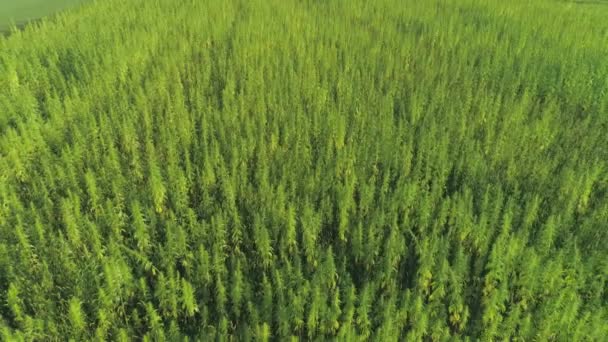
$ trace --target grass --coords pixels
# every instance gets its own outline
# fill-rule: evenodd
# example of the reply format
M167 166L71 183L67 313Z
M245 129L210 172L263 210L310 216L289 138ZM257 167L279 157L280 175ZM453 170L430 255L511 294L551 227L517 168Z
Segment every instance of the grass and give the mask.
M81 3L86 0L0 0L0 31L8 30L12 24L21 25L31 20L37 19L57 12Z

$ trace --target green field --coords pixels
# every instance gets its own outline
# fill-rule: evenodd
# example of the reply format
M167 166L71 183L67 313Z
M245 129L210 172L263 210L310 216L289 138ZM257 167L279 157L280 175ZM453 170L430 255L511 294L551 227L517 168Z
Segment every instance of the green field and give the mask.
M41 18L82 3L87 0L0 0L0 31L8 29L11 24L21 25L31 20Z
M541 0L96 0L0 38L0 341L608 341L608 7L599 3Z

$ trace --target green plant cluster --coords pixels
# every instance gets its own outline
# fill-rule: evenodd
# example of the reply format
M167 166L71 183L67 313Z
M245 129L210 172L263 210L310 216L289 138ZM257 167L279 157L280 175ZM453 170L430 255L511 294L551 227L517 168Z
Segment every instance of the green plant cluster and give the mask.
M0 38L0 341L99 340L188 341L266 340L419 341L474 340L602 341L608 336L608 9L560 1L414 0L100 0Z

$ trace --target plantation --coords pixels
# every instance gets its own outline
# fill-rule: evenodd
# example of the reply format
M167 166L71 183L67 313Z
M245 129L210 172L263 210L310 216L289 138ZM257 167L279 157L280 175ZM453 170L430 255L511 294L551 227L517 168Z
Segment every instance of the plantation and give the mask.
M35 23L0 39L0 341L202 341L267 340L416 341L475 340L604 341L608 335L608 6L561 1L415 0L97 0Z

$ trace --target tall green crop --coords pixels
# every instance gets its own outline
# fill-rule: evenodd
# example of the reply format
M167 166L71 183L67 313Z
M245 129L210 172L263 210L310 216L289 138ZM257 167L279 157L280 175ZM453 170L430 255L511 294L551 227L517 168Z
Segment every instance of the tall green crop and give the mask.
M608 85L608 7L567 1L438 1L154 0L97 0L49 19L38 21L0 40L0 339L8 341L84 340L155 341L202 340L474 340L605 340L608 336Z

